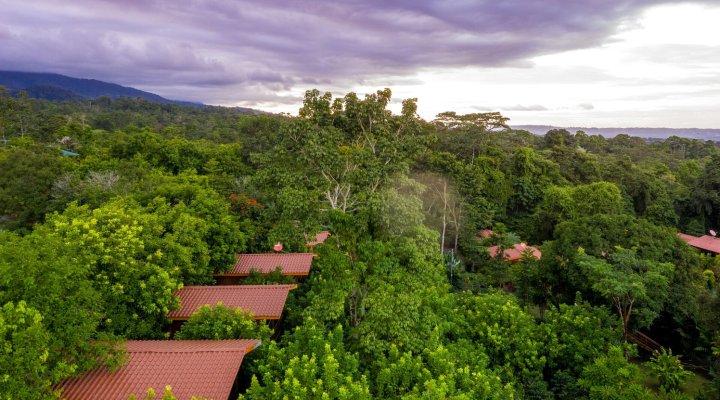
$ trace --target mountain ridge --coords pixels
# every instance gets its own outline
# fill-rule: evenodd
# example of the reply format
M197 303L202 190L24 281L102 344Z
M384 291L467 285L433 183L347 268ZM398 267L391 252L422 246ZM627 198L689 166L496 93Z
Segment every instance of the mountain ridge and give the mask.
M29 72L0 70L0 85L8 88L13 94L22 91L26 91L30 97L53 101L60 101L90 99L106 96L113 98L126 97L135 98L139 97L151 101L197 107L204 107L205 105L201 103L168 99L156 94L131 87L89 78L77 78L50 72Z

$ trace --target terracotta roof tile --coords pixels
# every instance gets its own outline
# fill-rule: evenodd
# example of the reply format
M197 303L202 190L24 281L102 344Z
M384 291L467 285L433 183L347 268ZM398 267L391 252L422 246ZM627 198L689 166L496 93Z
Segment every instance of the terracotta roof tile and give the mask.
M494 233L492 230L488 229L484 229L480 231L479 236L481 239L485 239L488 238L494 234Z
M266 254L236 254L236 263L232 270L226 273L216 274L214 276L248 276L252 269L262 273L269 273L280 267L283 275L301 276L305 276L309 275L314 254L312 253L270 253Z
M275 320L281 317L289 291L296 288L296 285L237 285L219 286L187 286L175 292L180 300L180 308L169 312L168 317L172 320L186 320L203 305L215 306L218 302L222 302L225 306L236 307L250 311L254 314L256 320Z
M688 244L696 248L716 254L720 253L720 238L708 235L704 235L688 242Z
M677 237L688 243L694 240L698 239L698 237L682 233L677 233Z
M542 253L535 247L526 245L525 243L519 243L514 245L513 244L513 248L505 249L503 253L504 255L503 260L510 262L520 261L523 257L523 251L530 250L535 258L541 259ZM492 246L488 248L488 252L491 257L496 257L499 251L499 246Z
M209 399L222 400L228 399L245 354L259 345L259 340L200 340L174 341L126 341L128 358L125 365L113 373L102 367L86 373L79 377L67 379L55 387L62 390L61 398L69 400L127 400L130 395L135 394L140 399L144 398L148 388L154 388L161 398L166 386L171 386L174 395L180 400L187 400L194 396L202 396Z
M329 231L321 231L315 235L315 240L309 241L307 242L306 246L311 248L315 246L323 243L331 234Z

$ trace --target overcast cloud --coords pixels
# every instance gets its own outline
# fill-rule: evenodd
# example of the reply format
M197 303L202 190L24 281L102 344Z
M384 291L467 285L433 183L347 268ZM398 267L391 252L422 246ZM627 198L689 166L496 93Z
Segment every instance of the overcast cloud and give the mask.
M167 97L208 103L275 107L291 104L295 110L299 104L299 92L309 88L342 92L373 85L414 87L427 83L422 73L472 68L499 70L534 70L536 57L602 46L612 42L617 33L635 28L641 13L652 5L673 2L657 0L534 0L428 1L396 0L337 1L279 0L262 1L212 0L179 1L175 0L70 0L59 2L54 0L0 1L0 69L62 73L77 77L94 78L150 90ZM666 61L668 57L693 57L701 71L706 60L717 61L717 47L681 44L666 48L645 48L647 61ZM623 79L593 65L574 65L575 75L557 70L554 80L584 82ZM497 104L519 104L505 108L520 111L542 111L559 108L518 98ZM594 98L579 99L583 111L593 111ZM488 104L487 99L477 99L476 103ZM577 108L578 101L566 106Z

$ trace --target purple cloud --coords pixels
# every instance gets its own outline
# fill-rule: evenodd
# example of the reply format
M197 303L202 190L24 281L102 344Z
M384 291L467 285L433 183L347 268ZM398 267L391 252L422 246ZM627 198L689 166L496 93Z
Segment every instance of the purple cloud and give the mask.
M271 0L260 2L228 0L175 1L171 0L85 0L16 2L11 0L0 0L0 64L3 69L58 72L74 76L96 78L153 90L162 95L212 103L225 103L239 101L297 101L294 97L275 94L296 87L344 88L380 77L404 79L419 69L476 66L528 66L528 57L599 45L615 32L620 24L631 20L649 5L671 2L667 0L628 0L608 1L586 0L429 1L407 0L385 1L378 0L350 1Z

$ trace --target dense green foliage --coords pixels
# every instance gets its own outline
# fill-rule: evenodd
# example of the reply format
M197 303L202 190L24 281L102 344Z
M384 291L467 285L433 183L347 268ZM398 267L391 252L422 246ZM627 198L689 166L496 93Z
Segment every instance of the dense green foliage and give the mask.
M266 340L270 338L272 332L268 326L263 324L258 324L254 321L254 317L251 312L225 307L221 302L213 307L207 306L203 306L190 317L189 319L175 335L175 339L181 340L198 339L257 339Z
M667 392L676 391L679 389L684 380L688 378L692 373L685 371L683 366L678 357L673 355L671 350L669 351L663 348L660 352L656 352L648 364L650 367L657 375L661 389Z
M628 362L620 347L611 347L607 354L596 358L592 364L585 366L582 376L578 381L579 386L587 390L589 400L609 399L616 400L632 400L651 399L655 398L648 389L643 387L639 368L635 365Z
M48 345L50 337L42 324L42 315L36 310L28 307L24 301L20 301L16 306L13 302L6 303L0 310L0 347L3 351L0 355L0 365L3 372L0 376L0 393L12 394L13 398L22 399L48 398L50 385L46 361L49 357ZM19 376L25 377L25 379L15 379Z
M642 372L633 362L648 357L624 341L640 330L700 367L718 364L707 349L720 340L720 259L700 254L675 236L678 231L699 235L720 227L720 152L714 143L674 137L663 141L647 141L623 135L610 139L557 129L542 137L511 129L499 113L441 114L431 123L417 117L415 99L404 100L399 115L388 110L392 94L387 88L361 98L353 93L337 98L328 93L308 90L298 116L252 115L221 107L193 108L128 99L51 103L0 93L0 175L0 398L53 397L52 385L103 363L114 367L124 361L113 344L122 338L166 338L167 313L178 305L172 292L183 285L214 284L211 274L232 267L235 252L268 252L280 240L286 252L306 251L306 239L323 228L332 231L332 239L314 248L313 272L292 293L275 334L243 312L220 306L200 309L177 334L177 338L261 338L264 344L244 360L245 399L338 399L646 399L660 395L644 385ZM541 260L529 256L512 265L488 254L489 245L508 250L521 241L541 248ZM674 355L654 360L665 391L683 390ZM278 271L250 276L245 284L289 283ZM60 149L80 154L64 157ZM495 232L482 238L481 229Z
M346 351L344 347L342 326L325 333L324 329L309 319L304 326L296 328L283 345L271 341L266 350L267 356L257 363L257 376L253 377L252 383L245 396L240 398L255 399L286 398L291 399L317 399L326 398L349 399L370 399L370 392L366 378L359 374L359 361L357 356Z

